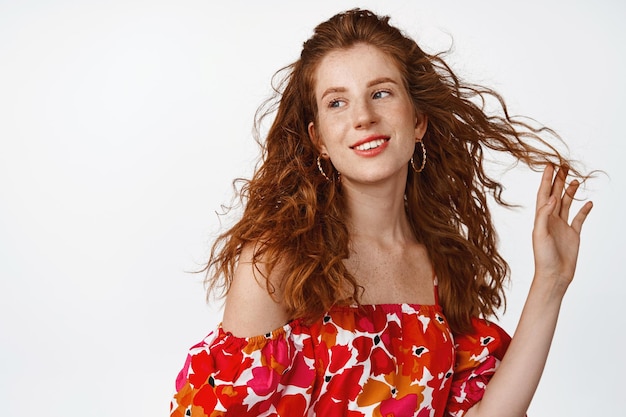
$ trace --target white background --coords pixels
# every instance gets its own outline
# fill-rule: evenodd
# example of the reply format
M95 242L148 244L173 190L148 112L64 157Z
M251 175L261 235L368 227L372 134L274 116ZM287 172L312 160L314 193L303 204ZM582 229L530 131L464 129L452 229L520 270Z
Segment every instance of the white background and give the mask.
M295 59L315 24L358 3L350 1L281 2L135 1L25 1L0 1L0 414L4 416L167 416L174 380L189 347L200 339L220 320L219 303L205 304L201 274L188 273L201 267L220 224L215 212L232 198L231 180L250 174L258 151L250 135L254 111L268 95L272 73ZM590 182L585 194L596 205L585 227L577 277L566 298L549 362L530 412L530 417L622 415L625 370L622 342L626 321L623 307L626 286L622 265L625 253L623 215L626 150L623 131L626 64L624 18L626 7L620 1L548 1L482 1L364 1L357 4L388 15L430 52L446 49L455 41L449 61L464 78L495 87L508 99L512 112L528 115L556 129L566 140L574 157L583 159L588 169L604 169L608 174ZM501 324L513 332L532 274L531 233L534 191L540 175L521 169L505 175L508 200L524 205L520 210L495 210L503 250L513 269L508 311Z

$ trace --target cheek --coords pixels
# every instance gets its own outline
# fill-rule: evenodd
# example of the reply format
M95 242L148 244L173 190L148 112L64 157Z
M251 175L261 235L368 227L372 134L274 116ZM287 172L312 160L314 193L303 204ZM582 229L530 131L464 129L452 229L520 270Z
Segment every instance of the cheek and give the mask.
M332 146L332 143L336 142L338 136L340 136L343 129L341 121L337 118L321 116L320 115L319 120L317 127L318 137L319 141L327 146Z

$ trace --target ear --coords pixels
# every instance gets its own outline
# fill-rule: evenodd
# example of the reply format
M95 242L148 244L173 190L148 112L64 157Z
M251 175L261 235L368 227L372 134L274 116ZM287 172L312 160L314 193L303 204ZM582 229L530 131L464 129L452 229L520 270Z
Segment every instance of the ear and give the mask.
M428 119L426 115L424 114L419 113L416 115L415 136L415 137L420 139L424 136L428 126Z
M325 146L321 140L320 139L313 122L308 123L308 131L309 137L313 144L316 148L321 154L327 154L327 150Z

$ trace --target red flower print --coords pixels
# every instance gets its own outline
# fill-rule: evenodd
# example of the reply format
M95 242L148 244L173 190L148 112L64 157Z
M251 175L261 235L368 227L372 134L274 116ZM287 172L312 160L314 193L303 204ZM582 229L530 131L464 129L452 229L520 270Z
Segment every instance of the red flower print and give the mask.
M496 328L479 322L476 333L452 339L450 330L439 307L424 307L403 304L332 308L321 320L306 325L297 319L270 334L251 338L238 338L219 329L193 348L176 382L177 392L172 400L171 417L186 417L190 409L192 417L304 417L310 415L329 417L400 417L409 416L428 417L466 407L464 400L474 395L469 392L482 390L492 363L485 360L491 350L497 350L502 341ZM456 381L457 405L448 402L453 379L464 373L455 368L452 374L456 342L460 369L469 362L482 364L484 368L468 367L465 379Z
M268 340L266 344L261 348L262 356L262 362L264 365L268 365L277 370L281 374L290 363L289 344L282 339L279 340Z
M336 345L338 330L336 326L333 322L327 322L322 326L321 333L321 341L327 345L332 346Z
M273 370L273 369L266 366L260 366L252 369L253 378L248 382L248 386L259 396L262 397L266 396L274 391L280 382L280 375Z
M246 386L235 386L227 384L225 384L215 388L216 395L219 401L226 409L230 409L233 405L241 403L248 395L248 390Z
M298 352L295 356L291 367L288 373L283 376L284 380L280 380L283 384L287 384L291 386L299 387L303 388L310 387L315 379L316 371L307 362L308 359L311 364L313 361L313 355L306 357L302 352Z
M355 324L354 329L361 332L374 333L381 333L385 329L389 322L385 313L381 311L382 314L372 314L369 312L373 309L377 309L384 310L384 307L380 306L363 306L366 310L361 314L357 318Z
M379 375L388 374L395 370L395 364L392 358L381 348L374 348L371 353L370 358L371 366L372 372L371 370L372 375Z
M364 366L361 365L346 369L340 374L325 377L329 382L324 393L319 398L315 406L315 415L322 416L345 416L349 401L354 400L361 390L359 382L363 372ZM356 416L363 417L362 412Z
M370 353L374 344L374 342L371 337L364 336L360 336L355 339L352 344L357 351L357 355L356 360L360 363L366 361L370 357Z
M250 367L254 359L248 357L244 357L241 344L232 342L230 343L226 342L221 345L215 346L211 348L211 365L215 368L214 378L224 381L234 381L242 371ZM231 336L228 340L234 338Z
M342 345L331 347L330 352L330 363L328 368L331 373L335 373L344 367L348 361L351 357L351 351L349 347Z
M209 377L215 371L213 359L207 350L202 350L191 358L190 365L192 372L188 377L189 383L195 387L199 387L206 383Z
M409 394L399 399L395 398L389 398L381 402L380 409L382 416L389 417L401 417L413 415L418 405L418 399L416 394Z
M394 352L396 343L399 339L405 336L402 331L402 329L398 323L394 322L389 322L384 332L380 335L380 339L383 343L389 352Z
M364 369L362 365L359 365L354 367L346 369L340 374L332 376L327 389L328 393L332 393L337 394L337 397L343 397L349 400L354 400L361 390L361 386L358 384Z
M217 398L214 391L213 387L209 385L204 385L195 395L193 399L193 404L203 409L203 411L206 415L210 415L212 411L215 407L217 403Z

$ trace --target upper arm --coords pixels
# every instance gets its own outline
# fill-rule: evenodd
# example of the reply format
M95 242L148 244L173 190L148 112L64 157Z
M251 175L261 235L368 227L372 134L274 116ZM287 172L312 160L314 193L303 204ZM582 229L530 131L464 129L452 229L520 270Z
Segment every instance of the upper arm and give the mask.
M266 278L266 269L262 262L256 265L252 264L254 245L247 245L243 249L237 265L234 274L229 290L226 296L222 326L224 330L230 332L239 337L249 337L264 334L285 325L289 319L288 315L281 301L282 298L280 292L273 296L268 293ZM276 289L280 290L281 273L280 268L274 268L270 277L270 281Z

